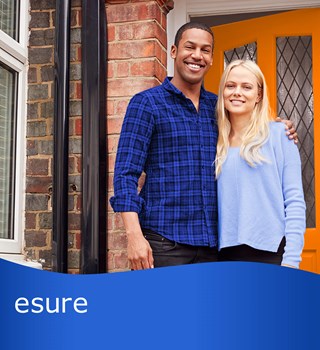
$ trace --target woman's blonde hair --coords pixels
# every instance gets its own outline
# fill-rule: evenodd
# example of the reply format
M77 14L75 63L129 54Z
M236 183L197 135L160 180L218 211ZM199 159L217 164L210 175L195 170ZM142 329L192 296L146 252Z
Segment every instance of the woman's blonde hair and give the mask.
M266 161L261 154L260 151L261 146L267 141L269 134L269 122L273 119L268 97L267 88L265 78L261 70L257 64L249 60L235 60L228 65L222 75L219 88L219 92L216 111L216 115L218 123L219 133L217 147L217 151L215 163L216 169L216 177L221 173L222 165L226 159L229 147L229 138L231 127L228 111L225 108L223 94L228 77L232 69L239 66L244 67L254 74L257 79L260 96L260 101L256 104L252 113L251 118L240 147L240 156L252 167L264 161Z

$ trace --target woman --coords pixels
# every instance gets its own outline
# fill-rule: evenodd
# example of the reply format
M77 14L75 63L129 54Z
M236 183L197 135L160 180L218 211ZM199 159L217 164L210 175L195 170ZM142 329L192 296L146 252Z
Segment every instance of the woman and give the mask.
M219 129L216 162L216 174L218 183L219 237L220 260L245 261L263 262L298 268L304 243L305 219L305 205L301 177L301 164L297 146L285 136L283 123L272 122L272 117L269 104L265 79L259 67L252 61L237 60L230 63L224 72L221 79L217 107L217 117Z

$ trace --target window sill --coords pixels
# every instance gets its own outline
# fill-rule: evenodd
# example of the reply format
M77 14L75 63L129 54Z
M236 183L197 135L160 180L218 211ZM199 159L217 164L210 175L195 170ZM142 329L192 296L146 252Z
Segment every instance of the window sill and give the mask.
M0 258L15 263L28 267L42 270L42 264L36 261L29 261L25 260L25 256L18 254L0 254Z

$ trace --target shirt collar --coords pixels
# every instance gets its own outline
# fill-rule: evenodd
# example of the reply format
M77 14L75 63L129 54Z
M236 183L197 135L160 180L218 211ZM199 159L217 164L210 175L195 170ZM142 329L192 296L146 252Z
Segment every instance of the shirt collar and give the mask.
M185 98L185 96L179 89L174 86L171 82L172 77L166 77L163 83L162 84L165 89L170 92L173 93L184 96ZM207 92L204 88L205 87L201 86L200 95L200 99L204 98L206 96Z

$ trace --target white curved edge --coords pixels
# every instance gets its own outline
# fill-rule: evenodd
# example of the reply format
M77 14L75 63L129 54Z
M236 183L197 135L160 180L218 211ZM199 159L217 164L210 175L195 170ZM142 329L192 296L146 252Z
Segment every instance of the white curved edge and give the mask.
M25 258L24 256L19 254L15 255L11 254L0 254L0 259L1 259L14 263L28 267L41 270L43 269L41 263L40 263L36 261L31 261L25 260Z

